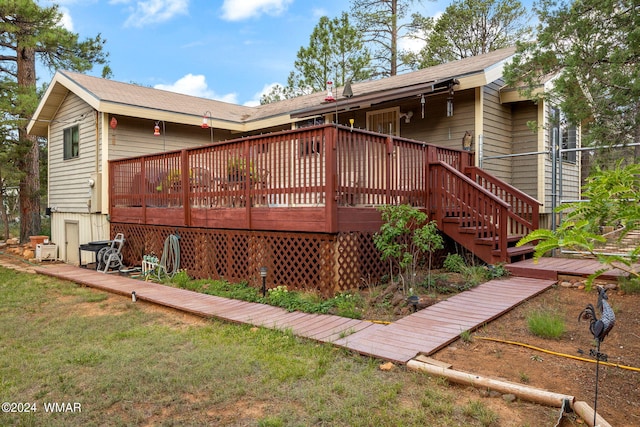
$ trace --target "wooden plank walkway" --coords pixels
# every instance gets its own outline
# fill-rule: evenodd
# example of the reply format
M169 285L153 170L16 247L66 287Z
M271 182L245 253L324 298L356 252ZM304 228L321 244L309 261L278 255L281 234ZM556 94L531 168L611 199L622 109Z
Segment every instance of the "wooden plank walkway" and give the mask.
M107 274L63 264L58 264L34 269L37 273L55 277L113 293L130 296L134 290L138 299L173 308L201 316L281 330L289 330L295 335L343 347L366 355L404 364L419 354L429 355L456 340L463 331L472 330L498 317L520 303L548 289L556 281L513 277L490 281L412 314L388 325L330 315L312 314L293 312L263 304L247 302L213 296L130 278L114 274Z
M513 274L517 276L553 280L558 280L559 275L586 277L607 266L595 259L589 258L542 257L537 261L529 259L505 265L505 268ZM621 277L627 276L628 274L618 269L614 269L606 272L599 277L603 280L616 280ZM636 266L635 270L640 272L640 266Z

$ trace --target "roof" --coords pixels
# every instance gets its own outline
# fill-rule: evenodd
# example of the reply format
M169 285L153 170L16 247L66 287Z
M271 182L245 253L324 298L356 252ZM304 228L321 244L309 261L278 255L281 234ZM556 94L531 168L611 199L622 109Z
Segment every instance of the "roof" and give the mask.
M331 111L334 107L323 106L326 93L321 92L254 107L244 106L95 77L71 71L57 71L38 107L28 128L30 134L47 136L48 123L53 120L61 104L69 92L73 92L99 112L187 124L200 125L204 116L210 116L212 127L242 132L294 122L297 117ZM365 100L371 105L382 100L399 99L404 96L412 96L423 92L432 86L456 80L456 90L481 86L501 77L503 64L515 53L515 48L505 48L485 54L382 79L353 83L352 88L354 96L347 101L355 105ZM339 87L337 94L343 93Z

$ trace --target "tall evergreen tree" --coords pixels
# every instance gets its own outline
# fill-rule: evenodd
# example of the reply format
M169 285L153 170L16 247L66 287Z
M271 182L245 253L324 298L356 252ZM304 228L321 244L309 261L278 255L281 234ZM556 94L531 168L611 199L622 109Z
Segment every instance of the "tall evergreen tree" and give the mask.
M521 85L525 82L529 94L546 76L557 75L553 82L553 91L545 95L561 107L571 122L583 124L583 145L593 145L606 146L640 141L640 6L636 0L588 0L566 3L558 3L554 0L542 0L535 8L540 21L537 40L520 42L514 63L506 70L509 83ZM640 150L635 150L635 162L639 159Z
M407 30L411 26L411 22L404 22L415 0L351 0L351 12L357 23L357 28L362 32L365 42L373 47L373 62L377 69L374 75L383 77L396 75L401 65L400 60L401 56L398 44L400 38L407 37Z
M42 7L34 0L3 0L0 4L0 82L3 94L0 98L0 108L15 120L18 136L14 153L15 165L21 174L19 186L20 214L20 240L25 241L29 235L38 234L41 226L39 144L37 138L26 134L27 122L32 116L38 103L36 69L36 60L40 61L51 70L62 68L83 72L91 69L93 65L106 63L107 54L103 52L104 40L99 36L80 41L78 35L61 26L62 15L57 5L49 7Z
M448 6L442 16L437 19L425 18L418 15L414 15L413 27L415 32L413 37L420 37L415 34L424 34L425 47L418 53L406 55L405 61L417 68L424 68L486 53L502 48L514 45L516 41L526 37L532 31L527 24L529 14L519 1L503 0L457 0Z
M368 78L370 73L368 69L370 58L368 50L364 47L363 42L356 28L351 25L345 12L340 17L332 19L322 17L310 36L309 46L300 48L294 63L296 71L292 78L295 87L302 88L308 88L312 92L325 90L327 81L333 81L337 85L343 85L347 79L358 81Z
M365 80L371 76L370 61L370 55L357 29L350 24L347 13L343 13L340 17L332 19L322 16L310 36L308 47L300 47L294 64L295 70L290 73L286 86L277 85L261 98L261 104L267 103L325 90L327 81L331 81L337 86L341 86L348 80L353 82Z

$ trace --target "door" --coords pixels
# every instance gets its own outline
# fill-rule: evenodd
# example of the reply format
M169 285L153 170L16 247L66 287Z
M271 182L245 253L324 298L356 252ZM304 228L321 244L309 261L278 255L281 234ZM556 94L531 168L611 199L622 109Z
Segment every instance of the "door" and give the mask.
M65 253L64 258L65 262L74 265L79 265L79 223L76 221L65 221L65 243L64 247Z

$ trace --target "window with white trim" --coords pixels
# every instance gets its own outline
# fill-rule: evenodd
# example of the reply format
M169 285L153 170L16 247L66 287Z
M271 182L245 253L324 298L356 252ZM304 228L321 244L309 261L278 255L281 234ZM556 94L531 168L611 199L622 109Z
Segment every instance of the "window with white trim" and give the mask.
M550 114L550 141L553 143L554 134L558 135L559 143L559 147L564 150L577 148L577 126L569 122L564 113L557 107L551 107ZM561 157L562 161L575 164L577 161L577 151L563 151Z
M70 127L63 130L63 156L64 160L75 158L79 157L79 125L74 126Z
M399 107L394 107L386 109L367 112L366 115L367 130L399 137Z

